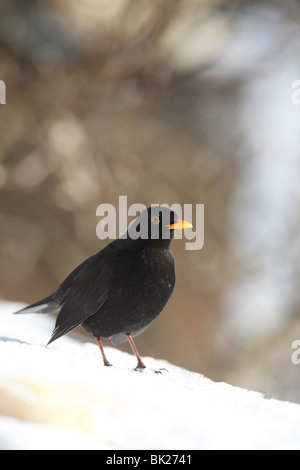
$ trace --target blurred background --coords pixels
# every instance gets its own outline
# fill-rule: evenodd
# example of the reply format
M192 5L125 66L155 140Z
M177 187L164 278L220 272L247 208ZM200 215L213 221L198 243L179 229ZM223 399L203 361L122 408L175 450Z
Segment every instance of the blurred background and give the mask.
M205 204L205 245L201 251L185 251L185 240L174 240L172 250L176 259L177 282L174 294L161 315L135 342L142 355L162 358L217 380L263 392L267 396L300 403L300 367L292 364L292 342L300 337L299 269L300 253L300 107L292 102L292 83L300 78L300 2L295 0L150 0L71 0L33 1L0 0L0 79L6 83L6 105L0 105L0 299L32 302L49 295L78 264L108 244L96 237L96 207L103 203L118 204L120 194L128 196L128 203Z

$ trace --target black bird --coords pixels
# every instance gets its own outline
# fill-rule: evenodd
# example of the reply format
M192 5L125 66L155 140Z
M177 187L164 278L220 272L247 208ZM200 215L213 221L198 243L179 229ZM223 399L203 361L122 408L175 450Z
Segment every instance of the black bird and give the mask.
M190 223L180 220L174 212L162 206L154 206L143 211L123 236L112 242L99 252L80 264L62 283L52 295L15 313L53 313L58 311L55 327L48 344L59 338L81 324L87 332L94 335L99 345L105 367L111 365L105 355L100 337L111 339L113 345L121 344L128 339L138 361L136 370L144 370L145 366L137 350L132 338L144 331L163 309L171 295L175 284L174 259L169 247L175 230L192 227Z

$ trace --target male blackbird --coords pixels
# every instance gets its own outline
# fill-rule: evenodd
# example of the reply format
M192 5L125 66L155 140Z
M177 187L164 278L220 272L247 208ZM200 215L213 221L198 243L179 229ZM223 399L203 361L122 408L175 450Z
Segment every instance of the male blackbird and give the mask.
M181 229L192 227L190 223L180 220L174 212L162 206L154 206L143 211L123 236L112 242L99 252L82 263L69 275L52 295L15 313L58 313L54 330L48 344L80 325L88 332L93 334L98 342L105 366L111 366L105 355L100 337L111 339L113 345L121 344L128 339L138 361L136 370L144 370L145 366L137 350L132 338L144 331L162 310L172 293L175 282L174 260L169 246L175 229Z

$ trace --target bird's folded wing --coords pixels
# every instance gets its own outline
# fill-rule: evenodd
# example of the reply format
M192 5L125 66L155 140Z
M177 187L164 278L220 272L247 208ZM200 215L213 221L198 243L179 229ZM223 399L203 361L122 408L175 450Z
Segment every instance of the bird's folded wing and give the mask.
M109 294L106 293L99 297L97 302L92 306L84 305L80 307L75 304L71 299L67 302L63 304L60 311L56 321L55 327L53 331L52 335L48 343L49 344L70 331L80 325L85 321L92 315L101 309L102 306L105 302Z
M62 284L62 289L59 293L60 297L59 301L61 306L52 335L48 344L62 336L81 324L94 314L101 309L108 297L110 281L112 273L113 260L107 259L103 254L100 258L92 257L75 270Z

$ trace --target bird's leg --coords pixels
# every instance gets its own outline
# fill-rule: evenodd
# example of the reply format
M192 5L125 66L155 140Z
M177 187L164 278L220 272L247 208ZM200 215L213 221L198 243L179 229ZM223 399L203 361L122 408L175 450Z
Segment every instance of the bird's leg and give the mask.
M135 369L133 370L141 371L141 370L146 368L146 367L143 362L140 356L132 338L130 334L127 334L127 336L133 351L138 361L138 363Z
M96 338L98 344L102 355L104 366L108 366L109 367L113 365L111 364L110 363L107 359L105 355L104 351L100 337L96 337L98 336L94 337Z

